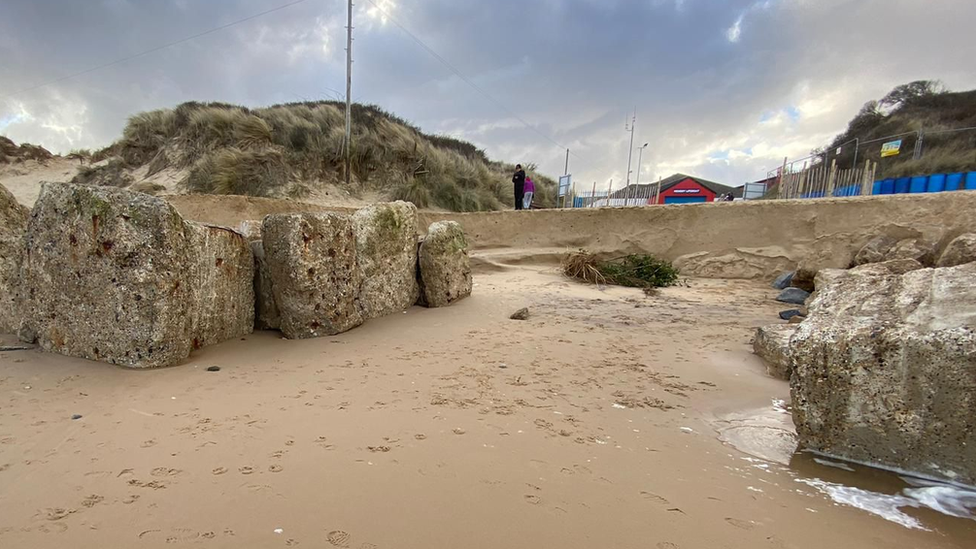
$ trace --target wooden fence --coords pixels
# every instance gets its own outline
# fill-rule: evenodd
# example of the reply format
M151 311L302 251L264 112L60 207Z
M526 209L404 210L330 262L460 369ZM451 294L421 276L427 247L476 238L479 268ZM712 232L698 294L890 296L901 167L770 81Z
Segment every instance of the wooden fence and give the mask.
M866 196L871 195L877 164L867 159L863 167L849 169L838 169L835 159L829 166L821 162L808 167L805 163L800 171L787 173L785 163L781 173L776 196L780 198L817 198L841 196Z

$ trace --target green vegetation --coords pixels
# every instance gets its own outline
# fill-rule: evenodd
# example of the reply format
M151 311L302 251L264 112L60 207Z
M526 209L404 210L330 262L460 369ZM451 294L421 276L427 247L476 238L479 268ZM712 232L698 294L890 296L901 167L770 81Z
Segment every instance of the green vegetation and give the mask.
M303 196L321 184L345 184L344 106L332 101L283 104L255 110L221 103L183 103L179 107L140 113L130 118L120 141L91 155L91 162L116 155L131 170L148 164L148 176L169 168L188 170L182 184L189 192L259 196ZM455 211L496 210L513 204L510 179L515 166L490 161L482 150L469 143L449 137L429 135L405 121L373 105L354 105L351 174L354 188L350 192L373 190L388 198L411 201L419 207L437 207ZM528 171L536 182L536 201L544 207L554 205L556 182L535 172L531 165Z
M672 286L678 282L679 272L671 263L645 254L633 254L607 261L601 261L584 249L569 255L563 263L563 272L569 277L597 284L610 284L647 289Z
M880 152L884 140L860 145L858 152L858 163L862 165L867 158L880 163L877 178L947 173L976 170L976 131L937 133L942 130L971 127L976 127L976 91L949 93L942 84L936 81L916 81L896 87L880 100L867 102L850 122L846 131L835 138L825 151L833 151L844 144L842 154L836 157L831 153L830 158L846 169L854 163L854 138L863 143L906 133L895 139L902 139L901 155L881 159ZM924 131L922 157L918 160L911 160L917 139L913 132Z

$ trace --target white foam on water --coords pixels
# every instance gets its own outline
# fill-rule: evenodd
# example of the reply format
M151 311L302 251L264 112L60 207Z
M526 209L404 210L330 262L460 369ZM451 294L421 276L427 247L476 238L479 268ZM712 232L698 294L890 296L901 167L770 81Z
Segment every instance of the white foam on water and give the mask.
M920 506L919 502L909 497L898 495L888 495L828 482L818 479L796 479L797 482L811 486L826 495L836 503L857 508L908 528L929 531L919 520L904 513L900 509L906 507L915 508Z
M955 517L976 520L976 489L955 485L945 484L929 480L907 477L903 477L903 480L915 487L902 490L905 495L915 500L922 506L947 515Z
M774 411L780 413L785 414L789 414L785 400L781 399L773 398L772 401L772 407Z

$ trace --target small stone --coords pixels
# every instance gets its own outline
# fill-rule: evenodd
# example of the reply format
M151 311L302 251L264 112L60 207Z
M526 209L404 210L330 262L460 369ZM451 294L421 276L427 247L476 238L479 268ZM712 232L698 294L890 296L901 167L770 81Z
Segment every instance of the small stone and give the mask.
M789 271L791 272L786 272L777 277L772 284L772 287L779 290L783 290L789 287L795 274L795 271Z
M778 301L790 304L803 305L808 297L810 296L810 293L799 288L787 288L775 299Z
M791 310L786 310L779 313L779 317L783 320L787 320L788 321L795 317L800 316L800 317L804 316L801 310L795 309L789 309Z
M218 366L211 366L207 368L206 371L211 372L218 372L222 369Z
M78 414L73 414L71 417L72 420L77 420L82 418L82 415Z
M523 321L528 319L529 315L529 308L521 308L511 315L509 319L515 320L519 320Z

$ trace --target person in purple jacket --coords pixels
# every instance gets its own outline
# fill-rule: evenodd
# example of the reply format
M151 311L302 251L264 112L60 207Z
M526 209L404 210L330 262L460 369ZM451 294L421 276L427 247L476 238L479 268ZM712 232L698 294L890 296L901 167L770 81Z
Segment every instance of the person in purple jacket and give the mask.
M524 187L523 205L523 209L530 209L534 192L534 182L527 176L525 180Z

